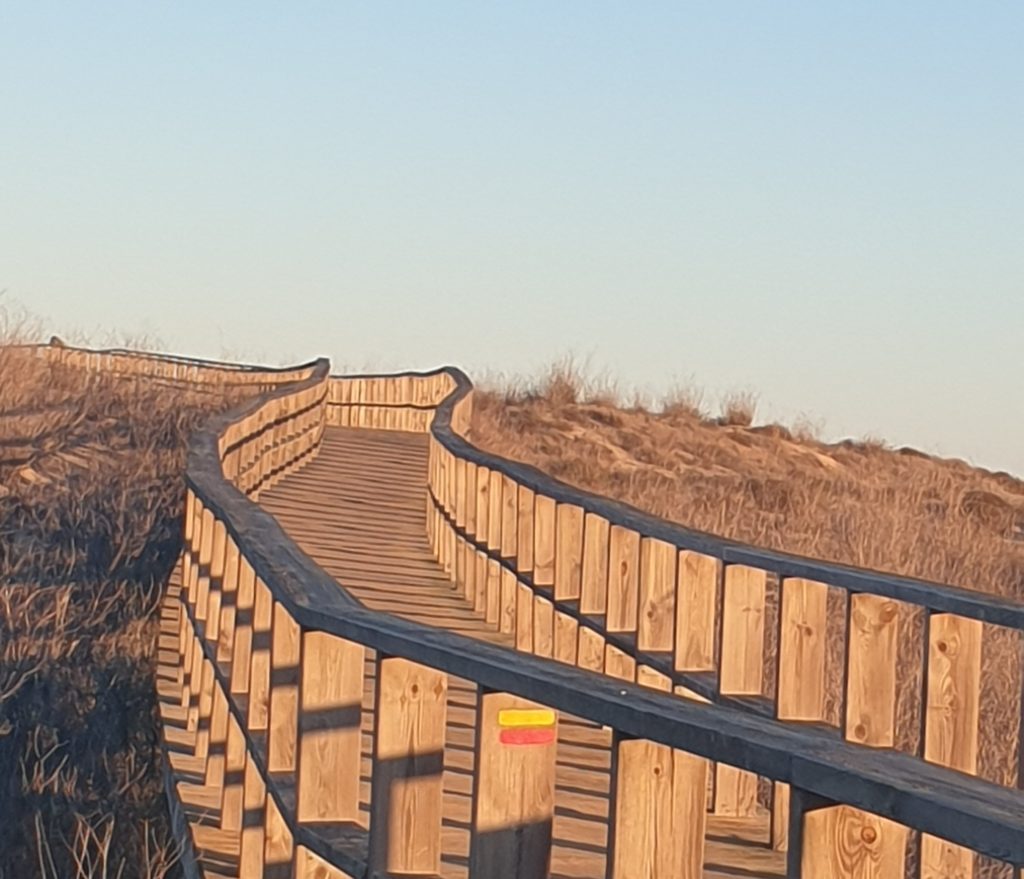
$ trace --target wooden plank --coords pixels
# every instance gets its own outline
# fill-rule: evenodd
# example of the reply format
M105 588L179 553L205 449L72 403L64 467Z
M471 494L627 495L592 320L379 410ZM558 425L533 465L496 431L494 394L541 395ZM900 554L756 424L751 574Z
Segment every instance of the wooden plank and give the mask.
M609 835L609 879L702 879L704 862L706 760L642 739L623 739L616 736L613 748L611 807L611 825Z
M273 599L269 589L258 577L255 583L255 593L253 617L253 644L250 667L248 714L247 720L249 731L267 730L269 717L271 658L270 642L273 617Z
M973 775L977 774L983 626L981 622L950 614L933 614L929 620L927 694L925 717L924 759ZM923 835L921 841L921 879L935 879L973 875L974 855L970 850L930 835Z
M216 655L218 662L226 663L232 660L234 649L234 638L237 612L240 563L240 553L233 539L228 538L226 545L225 564L222 583L223 598L221 606L219 632Z
M781 602L779 670L776 711L780 720L822 722L826 720L825 682L827 643L827 609L828 587L824 584L802 579L788 578L783 581Z
M255 599L255 572L246 558L240 557L239 565L236 616L232 647L230 687L232 694L248 693L250 676L253 639L253 618Z
M504 525L503 508L503 483L502 474L496 470L490 470L489 474L487 528L486 541L488 548L499 553L504 557L514 556L514 550L507 556L504 551L505 544L503 530ZM510 526L510 541L514 543L515 527L514 518ZM514 516L517 508L513 505L510 512Z
M517 515L517 544L516 567L521 574L532 572L534 564L534 516L535 500L534 493L529 489L523 486L518 486Z
M438 874L441 864L442 783L444 756L447 695L447 675L394 656L377 659L369 856L369 874Z
M609 546L609 572L606 625L609 632L635 632L637 627L639 570L640 535L636 532L613 524L610 531Z
M533 591L526 584L516 581L515 643L517 650L528 653L533 653L534 647L534 639L533 630L534 624L533 601Z
M503 634L510 634L517 631L516 620L517 616L518 584L513 572L506 568L502 568L500 576L501 584L501 591L499 615L499 631Z
M301 846L297 848L296 867L296 879L350 879L349 876L322 859L313 852Z
M679 554L677 571L676 633L675 668L679 671L715 671L715 613L717 594L722 575L722 564L719 559L683 549Z
M605 674L611 677L629 681L635 681L636 675L636 661L633 657L612 645L608 644L605 649Z
M581 585L580 611L584 614L593 615L604 615L607 609L610 524L606 518L588 512L585 517Z
M896 662L899 627L899 603L879 596L864 594L850 595L847 670L847 706L845 722L845 735L848 740L874 747L893 747L895 741Z
M547 876L550 864L555 798L555 761L557 746L557 713L507 693L488 692L478 698L473 820L470 850L470 875L482 879L533 879ZM521 724L516 712L522 712Z
M806 879L825 877L832 879L905 879L906 829L900 825L872 814L841 805L808 811L803 815L802 842L799 853L799 878Z
M247 754L244 777L244 813L240 847L239 877L262 877L264 873L266 792L265 785L251 754Z
M578 635L578 623L573 617L556 610L554 622L554 658L558 661L572 665L576 665L576 655Z
M555 560L557 520L556 503L554 499L541 495L536 495L534 501L534 528L533 581L535 586L549 590L553 587L555 579Z
M269 708L268 743L268 767L271 772L294 771L296 767L302 637L300 627L280 602L275 602L273 610L271 662L271 684Z
M490 625L499 625L501 617L501 589L502 569L499 561L481 556L482 565L485 572L485 621Z
M267 797L265 812L265 862L263 879L292 879L294 851L294 841L284 818L272 797Z
M533 625L533 653L538 656L552 659L554 650L554 609L551 601L539 595L535 595L533 603L534 620Z
M359 805L361 726L365 648L361 645L321 632L304 633L298 775L298 820L320 822L359 821Z
M605 657L605 642L599 633L586 626L580 626L579 633L577 665L581 668L600 673L604 671Z
M473 521L474 527L472 532L477 542L486 546L498 549L489 542L490 524L490 479L491 471L484 467L480 467L476 469L475 480L476 489L475 510Z
M222 797L220 826L222 830L240 833L243 825L244 809L244 777L247 755L244 735L233 713L228 719L224 784Z
M644 537L641 542L639 595L640 607L638 622L637 644L640 651L673 653L674 647L676 577L676 564L677 550L675 546L656 539Z
M765 607L767 576L765 571L741 565L730 565L725 568L723 603L720 691L723 695L763 695L765 621Z
M557 537L554 593L556 601L573 600L579 599L581 595L581 585L584 529L584 512L581 507L571 504L559 503L557 509Z
M510 477L502 475L501 495L502 499L501 548L501 556L506 559L516 558L518 553L518 536L519 532L518 521L519 513L518 486ZM532 535L530 544L532 547Z

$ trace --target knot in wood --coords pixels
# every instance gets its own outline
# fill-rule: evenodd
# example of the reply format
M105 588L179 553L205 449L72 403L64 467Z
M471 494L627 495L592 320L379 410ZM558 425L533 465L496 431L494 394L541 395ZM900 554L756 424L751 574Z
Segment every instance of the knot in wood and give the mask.
M878 839L878 834L875 828L869 825L863 827L860 834L863 841L867 844L872 844Z

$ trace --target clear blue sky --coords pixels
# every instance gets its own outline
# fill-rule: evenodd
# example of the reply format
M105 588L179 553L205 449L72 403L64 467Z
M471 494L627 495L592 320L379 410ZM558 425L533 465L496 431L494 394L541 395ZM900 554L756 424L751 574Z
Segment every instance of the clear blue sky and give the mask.
M0 8L0 288L57 327L152 333L176 351L280 360L326 354L349 367L424 367L452 361L472 371L531 372L570 350L630 384L658 390L690 375L714 397L735 387L759 391L763 417L820 419L829 437L870 434L1024 474L1024 13L1019 3L586 3L4 3Z

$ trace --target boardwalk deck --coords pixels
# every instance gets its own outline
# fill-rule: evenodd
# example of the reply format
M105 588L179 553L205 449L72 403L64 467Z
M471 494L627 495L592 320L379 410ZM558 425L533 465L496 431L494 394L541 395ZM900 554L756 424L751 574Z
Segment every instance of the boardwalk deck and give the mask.
M260 501L310 556L367 607L510 647L510 636L499 634L452 586L449 578L434 560L428 542L425 517L427 439L421 434L335 428L327 430L319 456L263 495ZM588 723L563 715L559 730L552 876L563 879L605 876L611 734ZM200 785L190 752L192 737L185 729L178 686L171 669L176 667L177 602L170 602L164 622L168 672L161 677L165 734L173 752L172 765L207 877L237 876L238 839L215 828L220 792ZM450 682L444 773L443 877L449 879L466 877L470 828L476 691L472 683ZM769 849L767 815L751 818L709 818L704 873L714 879L784 876L784 855ZM368 806L372 710L363 710L363 810ZM372 708L373 682L368 673L363 709Z

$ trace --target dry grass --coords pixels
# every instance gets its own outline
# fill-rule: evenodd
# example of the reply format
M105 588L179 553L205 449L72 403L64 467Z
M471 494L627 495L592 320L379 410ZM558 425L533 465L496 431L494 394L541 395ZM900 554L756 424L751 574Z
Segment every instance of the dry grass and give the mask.
M139 382L94 377L31 360L23 351L0 345L0 814L0 879L94 877L163 877L175 874L176 844L170 837L163 797L155 695L157 624L155 612L162 588L179 550L184 449L191 431L213 410L226 405L229 396L201 396Z
M700 393L685 387L669 396L657 412L633 400L627 407L599 392L563 361L538 382L518 382L476 393L472 438L487 450L536 466L568 483L618 499L689 527L768 548L938 581L1007 596L1024 597L1024 484L1008 476L973 468L961 461L938 460L909 449L891 450L878 440L826 444L817 440L818 428L804 420L792 430L780 425L753 425L756 400L750 393L726 397L720 417L703 414Z
M805 421L792 430L780 425L753 426L753 397L727 399L721 418L704 415L696 392L674 393L659 412L593 395L587 381L561 365L541 380L479 390L474 400L473 441L487 450L537 467L570 484L617 499L685 526L763 547L1024 599L1024 484L1004 473L988 473L960 461L938 460L909 449L892 450L878 440L824 444L817 439L819 429ZM978 773L988 779L1016 787L1024 647L1019 633L985 625ZM923 614L909 606L902 610L897 705L897 747L920 754ZM828 711L832 723L838 724L845 638L842 592L832 589L830 599ZM764 690L772 693L778 584L769 584ZM1004 878L1004 868L987 865L980 875Z

